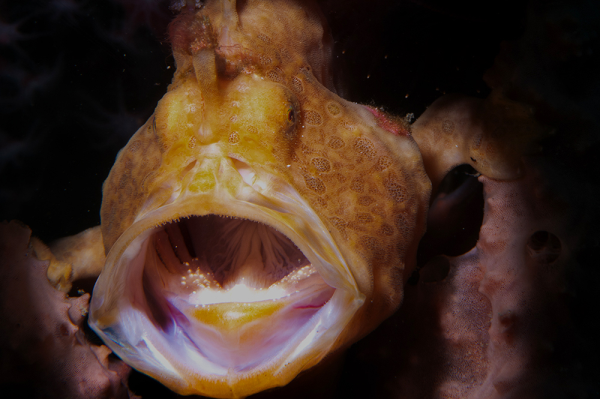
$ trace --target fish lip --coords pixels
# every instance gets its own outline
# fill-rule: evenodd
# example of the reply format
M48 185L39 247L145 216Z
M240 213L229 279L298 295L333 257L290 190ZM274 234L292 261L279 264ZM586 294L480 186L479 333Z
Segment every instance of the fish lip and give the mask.
M141 245L152 236L155 227L186 217L214 214L247 219L263 223L281 232L296 245L313 265L326 283L335 289L333 296L316 314L320 314L293 345L289 345L266 364L241 372L215 368L203 364L200 371L210 379L225 382L233 391L244 385L244 389L235 395L247 395L289 382L301 371L314 365L334 347L340 335L364 301L364 296L360 291L347 263L322 221L320 226L304 226L316 236L309 240L304 239L289 222L280 222L267 209L261 216L249 211L225 212L200 212L181 214L178 210L178 203L160 207L139 219L123 233L109 252L104 269L97 282L90 307L90 325L111 349L132 366L158 379L166 385L180 393L189 394L215 394L196 388L182 370L182 365L165 357L169 350L169 342L151 342L148 319L121 301L126 289L118 284L119 278L111 284L111 275L116 272L122 275L124 271L122 265L131 260L128 250L137 253L134 247ZM265 370L273 376L269 382L262 382L248 389L248 381ZM127 323L138 323L131 331L125 331L123 326ZM261 209L253 205L250 210ZM311 341L312 336L320 339ZM336 313L336 307L343 309ZM330 245L322 245L325 240ZM313 217L318 217L313 211Z

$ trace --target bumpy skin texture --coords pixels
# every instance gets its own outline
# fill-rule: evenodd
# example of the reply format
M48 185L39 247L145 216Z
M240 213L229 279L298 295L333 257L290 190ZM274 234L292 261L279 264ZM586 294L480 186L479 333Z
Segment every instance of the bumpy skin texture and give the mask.
M435 193L441 181L452 168L464 164L471 165L474 169L488 177L500 180L514 180L524 175L524 167L522 157L539 151L534 144L541 136L548 133L534 119L532 109L523 104L507 99L500 90L496 90L485 100L459 95L446 95L435 101L412 126L413 134L423 155L423 159L427 173L432 181L433 191Z
M31 229L16 222L1 222L0 227L0 318L2 322L0 329L0 365L1 375L0 382L7 397L24 395L23 390L33 397L64 398L132 398L127 388L127 378L131 370L126 364L110 355L112 351L103 345L95 345L88 340L83 330L89 303L89 294L78 297L68 297L62 292L54 288L47 279L47 269L50 262L39 260L40 254L48 254L50 250L40 241L31 237Z
M233 8L226 8L232 3L211 1L200 10L185 10L172 24L170 33L177 67L173 82L148 123L138 131L120 153L103 189L102 232L107 254L120 236L117 253L143 229L200 212L253 218L211 193L223 190L234 193L243 185L237 172L220 179L219 175L242 165L259 174L268 174L276 184L291 186L325 225L344 257L365 303L341 333L331 350L345 347L373 329L400 305L404 283L412 271L418 242L423 233L430 187L417 146L406 129L387 120L380 112L346 101L335 94L329 70L331 41L317 8L311 2L289 1L246 1ZM263 191L267 203L278 196L277 190L269 191Z

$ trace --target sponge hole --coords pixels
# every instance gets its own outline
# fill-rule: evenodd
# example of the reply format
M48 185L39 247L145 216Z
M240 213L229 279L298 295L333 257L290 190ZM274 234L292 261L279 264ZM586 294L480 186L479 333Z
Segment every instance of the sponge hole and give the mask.
M429 261L419 272L419 276L422 281L428 283L438 282L442 281L446 278L449 273L450 268L450 264L447 258L443 256L436 256Z
M561 253L562 246L559 238L555 235L546 231L537 231L531 235L527 243L527 250L530 257L539 263L543 263L550 264L557 260Z
M458 256L467 252L475 246L479 237L479 233L483 220L484 199L483 194L483 185L477 179L478 173L469 165L460 165L448 173L441 183L437 192L433 197L428 217L426 233L421 241L418 252L418 265L423 266L431 259L439 255Z

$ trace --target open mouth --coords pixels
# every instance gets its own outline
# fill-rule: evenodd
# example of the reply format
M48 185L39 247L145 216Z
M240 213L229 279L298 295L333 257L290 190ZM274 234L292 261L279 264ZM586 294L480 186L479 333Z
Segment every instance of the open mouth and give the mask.
M160 207L144 209L111 247L102 272L96 283L90 306L90 326L117 355L131 366L161 381L171 389L183 394L198 394L225 397L241 396L288 383L300 372L313 366L338 345L338 339L366 299L358 287L347 261L324 223L293 187L277 177L226 157L207 157L208 161L195 164L189 171L190 176L203 176L202 171L215 170L216 181L212 189L196 193L184 191L171 195L177 201L162 203Z
M333 296L336 289L328 285L306 257L291 240L271 227L254 221L212 215L188 217L154 229L133 262L138 267L143 267L142 278L143 284L133 294L138 305L149 313L154 324L166 334L175 334L177 330L183 331L206 359L223 367L242 370L255 365L279 352L290 340ZM131 279L138 273L129 273Z

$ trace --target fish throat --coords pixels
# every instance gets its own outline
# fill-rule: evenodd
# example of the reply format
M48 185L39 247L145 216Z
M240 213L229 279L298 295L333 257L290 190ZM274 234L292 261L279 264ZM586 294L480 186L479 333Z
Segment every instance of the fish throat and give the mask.
M132 262L135 267L142 268L142 282L134 296L140 299L138 305L145 308L151 316L151 321L168 336L184 332L202 355L213 363L240 371L257 365L281 351L290 340L333 296L335 289L328 285L306 257L290 239L270 226L255 221L212 215L186 217L153 229ZM132 280L139 274L131 273ZM130 286L136 287L134 280Z

